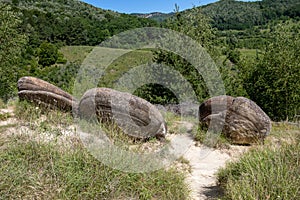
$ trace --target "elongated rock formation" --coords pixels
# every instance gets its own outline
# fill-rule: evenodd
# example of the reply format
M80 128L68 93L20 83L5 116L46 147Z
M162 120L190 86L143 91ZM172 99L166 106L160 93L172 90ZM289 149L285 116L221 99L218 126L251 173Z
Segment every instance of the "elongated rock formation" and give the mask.
M84 94L79 103L78 108L78 113L81 118L90 119L94 118L102 122L112 121L118 125L125 133L135 138L145 139L151 137L164 137L167 131L167 127L163 117L156 107L147 101L143 99L133 95L129 93L121 92L112 89L106 88L95 88L89 90Z
M248 99L243 97L239 97L235 98L228 96L219 96L209 99L200 105L199 110L199 119L201 124L208 127L211 126L213 130L215 127L219 128L226 137L230 139L233 143L238 144L251 144L256 143L263 142L265 138L269 133L271 129L271 120L263 110L254 102Z
M36 104L52 108L56 108L61 110L64 111L72 111L72 107L77 108L77 104L75 99L73 96L57 87L47 82L37 78L27 76L29 77L23 77L19 79L18 84L18 95L21 101L22 100L27 100L36 103Z

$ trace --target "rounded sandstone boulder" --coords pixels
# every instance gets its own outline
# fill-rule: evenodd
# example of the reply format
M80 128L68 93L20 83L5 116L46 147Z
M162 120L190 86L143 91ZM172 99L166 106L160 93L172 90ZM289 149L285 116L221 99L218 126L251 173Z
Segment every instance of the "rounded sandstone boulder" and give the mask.
M271 129L271 121L267 114L254 102L244 97L239 97L235 98L228 96L218 96L209 99L200 105L199 110L199 117L200 123L206 126L218 127L226 137L236 144L250 144L263 142L265 138L269 133Z
M18 80L18 95L21 101L22 100L27 100L46 107L55 108L59 109L63 111L72 111L72 107L76 108L76 101L74 97L68 93L57 87L43 80L33 77L25 76L27 77L23 77Z
M164 137L167 131L167 127L164 119L162 115L156 107L147 101L143 99L133 95L129 93L121 92L112 89L106 88L95 88L89 90L85 92L80 101L78 107L78 113L81 118L88 119L96 119L101 122L113 122L117 124L122 130L126 134L135 138L144 139L152 137Z

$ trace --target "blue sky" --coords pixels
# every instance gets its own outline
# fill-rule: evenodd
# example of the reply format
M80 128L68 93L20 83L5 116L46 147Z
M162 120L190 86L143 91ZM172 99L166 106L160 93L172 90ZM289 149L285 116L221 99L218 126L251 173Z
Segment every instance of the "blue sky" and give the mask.
M192 8L195 4L195 6L204 5L210 3L218 1L216 0L80 0L93 5L100 8L113 10L118 12L125 13L138 13L161 12L168 13L174 11L175 5L175 4L179 5L180 10L184 10L190 8Z

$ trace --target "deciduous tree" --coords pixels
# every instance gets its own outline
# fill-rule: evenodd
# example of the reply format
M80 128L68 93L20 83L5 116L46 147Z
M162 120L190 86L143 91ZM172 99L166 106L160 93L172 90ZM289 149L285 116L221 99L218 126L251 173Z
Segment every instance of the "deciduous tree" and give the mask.
M18 65L20 60L20 55L22 48L26 43L26 35L19 31L19 27L21 23L20 14L12 10L11 6L4 3L0 7L0 96L2 99L7 100L15 94L16 90L16 84L20 74L22 70L20 70Z

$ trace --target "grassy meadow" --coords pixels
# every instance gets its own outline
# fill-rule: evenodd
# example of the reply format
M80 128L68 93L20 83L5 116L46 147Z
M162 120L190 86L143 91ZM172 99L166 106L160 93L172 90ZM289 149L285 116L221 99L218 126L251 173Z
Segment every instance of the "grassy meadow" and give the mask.
M63 54L66 59L70 62L77 62L81 64L88 54L92 51L94 47L90 46L65 46L61 48L60 49L60 50Z

